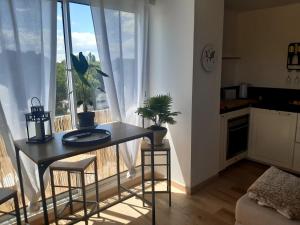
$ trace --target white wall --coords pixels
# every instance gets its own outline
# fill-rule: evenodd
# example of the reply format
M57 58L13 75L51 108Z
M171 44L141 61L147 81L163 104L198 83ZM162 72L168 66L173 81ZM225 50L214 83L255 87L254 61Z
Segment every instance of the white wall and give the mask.
M288 44L292 42L300 42L300 31L299 26L300 4L294 4L281 7L272 8L239 13L238 18L238 48L241 59L238 63L238 70L234 76L230 77L230 74L222 79L227 82L222 82L222 84L228 83L237 84L241 82L247 82L255 86L281 88L300 88L300 84L297 84L294 80L296 76L296 72L291 74L293 81L289 83L287 80L288 73L286 68L287 52Z
M183 113L176 118L177 124L173 126L169 126L169 139L172 145L172 179L178 183L188 187L190 186L191 166L191 141L192 89L193 67L193 45L194 23L194 0L157 0L155 5L151 6L150 13L150 35L149 39L150 45L149 47L150 51L149 55L150 61L150 95L170 93L174 101L174 110L179 111Z
M222 53L223 31L224 0L197 0L195 3L195 24L194 57L193 99L192 122L192 187L195 186L218 173L219 169L219 130L220 125L219 116L220 98ZM219 57L218 65L214 72L208 73L203 70L200 61L203 48L208 43L212 43L216 47Z
M235 11L226 9L224 13L223 44L223 57L238 57L238 43L237 45L238 39L238 13ZM237 72L239 60L226 59L222 61L222 76L221 82L223 87L226 86L230 86L233 84L237 83L237 79L238 72Z
M237 47L238 47L236 43L237 43L238 39L238 20L237 22L238 17L238 13L235 11L227 9L225 9L224 14L224 23L223 21L224 26L223 31L223 56L227 56L228 57L233 56L237 56L237 51L238 51Z

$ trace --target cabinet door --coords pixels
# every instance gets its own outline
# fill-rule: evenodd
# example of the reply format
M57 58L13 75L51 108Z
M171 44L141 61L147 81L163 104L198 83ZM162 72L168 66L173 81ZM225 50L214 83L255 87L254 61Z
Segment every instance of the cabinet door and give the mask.
M298 114L297 128L296 135L296 142L299 143L300 143L300 114Z
M253 109L251 113L251 130L249 152L249 157L254 159L279 166L290 168L292 167L295 136L297 119L297 114L293 113L261 109Z
M298 143L295 144L294 155L293 170L298 171L296 172L300 172L300 144Z

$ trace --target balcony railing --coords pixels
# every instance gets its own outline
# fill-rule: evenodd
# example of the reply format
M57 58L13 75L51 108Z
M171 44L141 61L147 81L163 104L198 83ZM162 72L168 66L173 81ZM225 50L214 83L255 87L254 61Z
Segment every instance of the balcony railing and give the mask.
M98 169L99 179L100 180L116 175L116 153L113 147L103 149L99 150L89 153L89 154L97 156ZM5 147L2 139L0 136L0 187L11 187L15 188L17 178L16 173L12 165L8 156L7 156ZM54 118L54 128L55 132L67 131L72 129L71 120L71 115L65 115ZM94 112L96 113L95 120L98 124L111 122L110 110L106 109L107 110L101 110ZM67 185L67 176L62 172L60 173L55 173L54 177L56 184L63 185ZM7 211L13 210L13 203L8 203L0 206L0 210ZM120 171L126 171L126 166L121 156L120 161ZM50 197L51 193L50 184L46 191L46 197ZM57 188L55 192L59 194L66 191L66 189ZM86 156L84 155L80 155L75 157L70 160L75 160ZM91 182L94 182L92 175L86 179ZM140 163L140 155L138 155L137 165L141 164ZM72 183L77 181L75 175L72 179Z

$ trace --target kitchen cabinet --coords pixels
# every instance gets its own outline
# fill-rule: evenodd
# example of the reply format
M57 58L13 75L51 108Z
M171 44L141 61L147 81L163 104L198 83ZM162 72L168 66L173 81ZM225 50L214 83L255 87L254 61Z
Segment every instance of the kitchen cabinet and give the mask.
M300 143L300 114L298 114L297 128L296 135L296 142L299 143Z
M278 166L288 168L292 168L294 159L294 149L296 132L297 122L297 114L295 113L285 112L272 110L253 108L251 109L250 124L250 137L248 149L248 157L255 160Z
M296 171L300 172L300 143L296 143L295 145L294 154L293 166L293 170Z

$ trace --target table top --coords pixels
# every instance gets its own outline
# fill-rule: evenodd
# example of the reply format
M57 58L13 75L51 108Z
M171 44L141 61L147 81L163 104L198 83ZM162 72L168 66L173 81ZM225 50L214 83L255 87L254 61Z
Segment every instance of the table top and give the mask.
M167 139L163 139L162 144L163 145L154 146L154 151L170 151L170 147L169 140ZM148 141L144 140L141 143L141 150L144 151L151 151L152 148Z
M150 130L135 126L120 122L115 122L113 123L99 125L97 128L105 129L111 132L111 140L108 141L102 144L90 146L80 147L75 147L64 145L62 142L62 136L67 132L56 133L53 135L54 139L46 143L42 144L28 144L26 139L19 140L15 141L15 145L34 162L38 164L47 163L51 163L55 161L63 159L81 154L108 147L143 137L150 136L153 132Z

